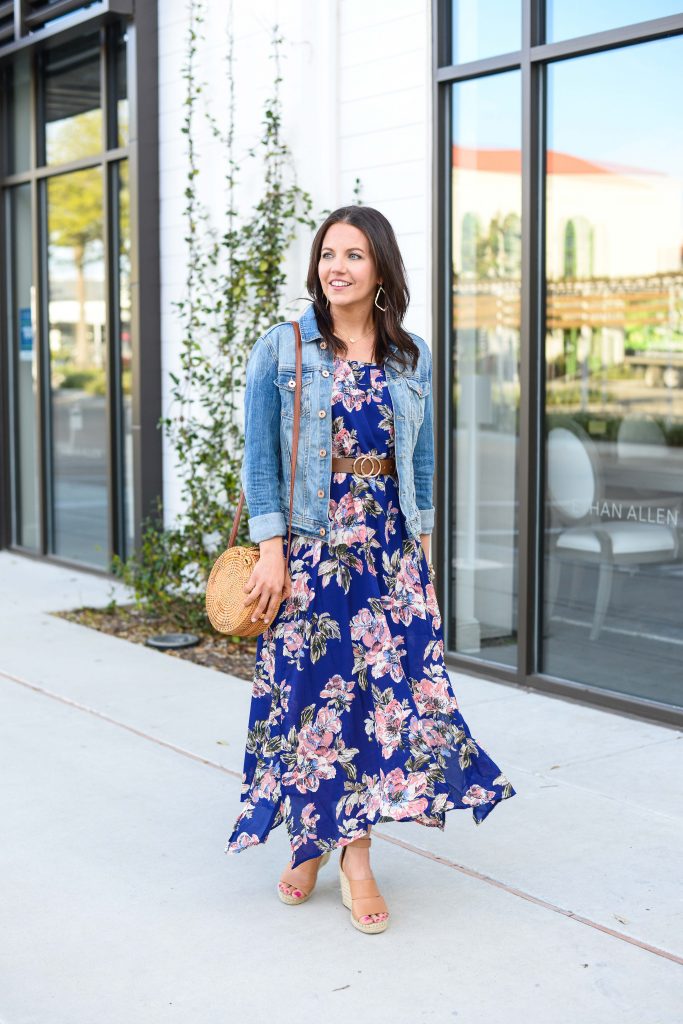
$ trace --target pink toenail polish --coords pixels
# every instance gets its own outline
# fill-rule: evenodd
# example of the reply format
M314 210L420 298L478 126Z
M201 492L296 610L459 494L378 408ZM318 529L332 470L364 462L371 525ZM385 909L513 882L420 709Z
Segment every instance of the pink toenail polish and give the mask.
M301 891L297 890L295 890L293 894L296 898L301 898L303 894Z

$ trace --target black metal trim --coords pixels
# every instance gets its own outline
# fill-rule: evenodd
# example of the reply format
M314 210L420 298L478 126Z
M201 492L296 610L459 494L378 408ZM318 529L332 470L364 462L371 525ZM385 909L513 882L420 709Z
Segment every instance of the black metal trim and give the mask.
M542 41L544 34L543 5L536 0L522 0L523 32L522 49L460 64L437 65L433 71L438 83L462 80L520 67L524 61L547 63L556 60L593 53L683 33L683 12L673 15L558 41L547 43ZM433 6L435 21L443 20L444 15L440 8L450 6L449 0L438 0ZM529 33L524 38L524 24L529 20ZM434 53L438 55L441 51L438 41ZM532 20L534 34L531 36Z
M41 553L17 544L10 544L5 548L9 553L34 560L43 563L76 570L80 572L87 573L102 578L112 580L116 579L110 571L91 564L80 562L50 553Z
M484 58L458 65L449 65L436 70L436 79L439 84L472 79L490 74L519 68L523 58L523 51L512 51L503 55L488 58Z
M110 508L111 554L126 555L125 541L126 531L125 515L126 501L126 485L124 459L124 419L122 385L120 296L120 185L121 161L106 165L105 170L109 210L108 222L111 240L108 273L109 286L107 327L108 335L108 371L111 381L108 391L112 412L109 439L112 474L112 489L110 493Z
M130 112L130 136L131 288L132 381L133 385L132 406L135 548L140 547L143 519L156 517L157 499L163 496L162 459L162 436L159 424L162 410L159 207L158 76L158 32L156 4L139 5L135 26L129 27L128 70L128 88Z
M36 343L38 374L38 453L39 464L41 525L41 550L44 555L54 549L55 543L53 438L52 421L52 405L49 340L49 286L47 181L35 178L32 183L32 210L34 226L34 285L36 292Z
M539 44L532 49L531 59L535 61L550 62L556 60L649 41L683 32L683 11L682 13L632 24L555 42Z
M131 329L133 352L133 467L136 543L140 542L142 516L154 514L162 488L161 387L158 148L158 29L156 4L137 4L135 25L119 16L133 11L133 0L107 0L99 7L63 18L48 31L37 31L21 43L32 48L31 159L28 171L0 176L0 186L7 195L9 188L28 183L32 196L33 280L38 296L35 343L38 356L38 444L39 448L40 550L31 554L63 565L83 566L49 553L54 551L53 506L48 462L51 451L50 436L49 351L46 343L48 308L46 194L48 178L94 167L102 169L107 302L107 428L108 432L109 554L127 556L124 488L122 408L116 408L121 379L119 316L118 312L119 290L118 243L118 174L121 161L128 160L131 225ZM101 67L104 148L100 153L60 165L45 165L40 127L44 120L44 101L39 63L46 48L40 44L49 36L51 44L99 27L101 47L106 48ZM127 86L130 121L130 144L106 150L106 143L115 142L114 63L114 24L126 23L128 35ZM0 458L0 546L26 554L27 549L13 543L11 480L8 458ZM0 453L8 452L18 436L8 428L9 393L5 394L7 373L0 374ZM7 323L0 324L0 370L8 362ZM3 58L21 47L0 47L0 74ZM5 255L0 256L0 273L4 276Z
M522 679L512 675L502 666L491 663L484 663L447 651L445 655L446 666L452 671L476 678L485 679L528 692L540 692L547 695L639 719L650 720L678 730L683 724L683 708L598 687L549 675L533 673Z
M15 6L14 37L11 42L0 42L0 62L13 57L19 50L33 47L45 41L60 38L60 41L80 35L85 26L93 28L101 23L123 17L132 17L135 11L135 0L99 0L97 7L82 8L82 3L78 4L79 9L61 15L56 6L50 9L50 20L41 28L29 32L30 24L37 22L34 14L32 23L30 15L18 13ZM138 9L150 4L138 4Z
M0 307L0 550L10 543L12 531L12 458L11 454L12 434L10 427L12 401L11 388L10 339L8 333L8 304L6 300L7 278L8 241L6 197L0 203ZM8 123L7 72L0 67L0 81L2 85L1 107L3 152L0 156L4 166L8 149L7 142L8 136L7 127Z
M451 0L433 0L432 13L433 188L432 225L435 251L432 302L436 416L435 445L440 469L436 481L436 506L444 512L436 517L437 570L435 583L447 644L451 642L450 578L452 559L452 511L449 491L451 418L450 283L451 244L450 147L449 103L451 83L521 68L522 80L522 273L520 355L520 387L527 400L521 402L519 439L518 664L516 670L446 649L446 661L451 669L616 712L677 727L683 724L683 708L550 676L541 672L540 630L543 586L542 532L542 499L544 483L543 422L544 397L545 276L545 140L546 69L549 62L683 33L683 13L555 42L545 43L545 0L522 0L522 49L458 65L451 64Z
M0 180L0 186L9 187L31 181L35 178L51 178L58 174L64 174L100 166L104 163L112 163L127 158L129 152L127 147L119 147L110 150L106 153L78 158L62 164L45 164L35 167L35 169L7 175Z
M107 566L111 563L112 554L117 550L118 536L118 518L117 505L120 498L120 475L118 471L118 446L117 435L119 430L116 387L117 379L115 360L117 346L113 329L114 319L113 303L116 301L112 281L112 245L116 235L112 228L111 182L112 174L112 164L99 161L102 195L102 238L104 258L105 308L106 361L105 366L105 404L107 503ZM101 25L99 62L100 80L100 103L102 115L100 153L107 152L110 135L109 127L111 119L109 49L112 38L105 25Z
M432 162L432 251L434 288L431 295L433 385L434 407L444 413L434 417L435 465L439 467L439 472L435 474L435 507L450 510L446 484L450 478L450 447L449 442L451 413L450 390L451 371L448 347L450 312L450 220L442 215L442 209L450 202L449 153L450 90L440 88L437 79L432 80L432 101L435 118L434 139L434 158ZM450 566L452 540L451 542L450 515L436 516L433 538L432 563ZM432 53L438 55L440 46L450 47L450 4L436 4L432 27ZM437 572L434 583L444 622L449 620L449 595L448 578Z
M518 449L524 456L518 460L517 486L518 490L517 613L517 666L519 678L524 678L537 669L537 653L539 558L541 540L539 467L541 456L541 389L543 354L542 312L543 276L545 271L543 174L541 165L543 120L544 66L530 63L531 40L538 37L540 1L534 0L531 4L524 3L522 33L524 57L521 68L522 104L521 159L522 214L520 324L520 400Z

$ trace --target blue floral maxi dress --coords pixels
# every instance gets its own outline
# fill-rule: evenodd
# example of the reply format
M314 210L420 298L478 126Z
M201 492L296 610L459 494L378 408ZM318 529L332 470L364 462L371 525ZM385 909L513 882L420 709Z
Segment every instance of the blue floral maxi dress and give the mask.
M266 841L272 829L284 822L291 842L292 867L363 835L369 823L410 820L444 829L446 810L470 808L478 825L500 801L516 794L511 784L472 736L460 713L443 658L444 640L431 574L420 540L409 536L398 500L398 482L395 474L370 478L333 472L330 489L331 542L292 533L291 594L265 632L258 637L241 797L243 806L226 845L226 852L237 852ZM350 457L363 452L388 457L394 454L393 408L382 366L335 358L332 403L332 456Z

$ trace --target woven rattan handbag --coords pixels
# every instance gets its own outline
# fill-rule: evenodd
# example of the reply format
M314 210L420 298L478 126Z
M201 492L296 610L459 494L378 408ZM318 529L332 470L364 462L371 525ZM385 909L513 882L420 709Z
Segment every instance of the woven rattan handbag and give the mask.
M240 495L227 548L214 563L207 582L205 600L207 614L212 626L219 632L242 637L254 637L264 632L268 625L260 618L255 622L251 621L252 605L245 605L244 587L260 557L259 545L234 545L245 497L243 489ZM291 544L291 527L300 417L302 378L302 347L299 323L292 320L296 337L296 383L293 426L287 553L285 571L288 572Z

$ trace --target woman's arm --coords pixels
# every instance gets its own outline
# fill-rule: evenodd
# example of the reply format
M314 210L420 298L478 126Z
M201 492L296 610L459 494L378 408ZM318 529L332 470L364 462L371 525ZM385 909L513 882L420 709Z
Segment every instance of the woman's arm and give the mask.
M273 382L277 375L278 355L267 333L256 341L250 353L246 370L246 387L244 411L245 443L241 474L241 480L249 512L249 534L252 542L257 543L272 537L286 535L286 524L279 503L280 445L280 403L279 390Z
M424 417L419 430L413 453L413 468L416 499L421 518L420 530L421 538L429 535L433 531L435 510L433 504L434 447L433 426L432 364L431 354L423 341L428 370L429 392L425 399Z
M264 335L254 344L247 363L245 405L245 447L241 478L249 511L249 531L251 540L259 545L259 558L243 590L245 607L251 605L251 619L263 618L267 624L274 618L282 600L291 594L291 579L286 571L283 538L288 530L279 505L280 445L280 405L279 390L273 383L278 367L277 353L268 335Z

